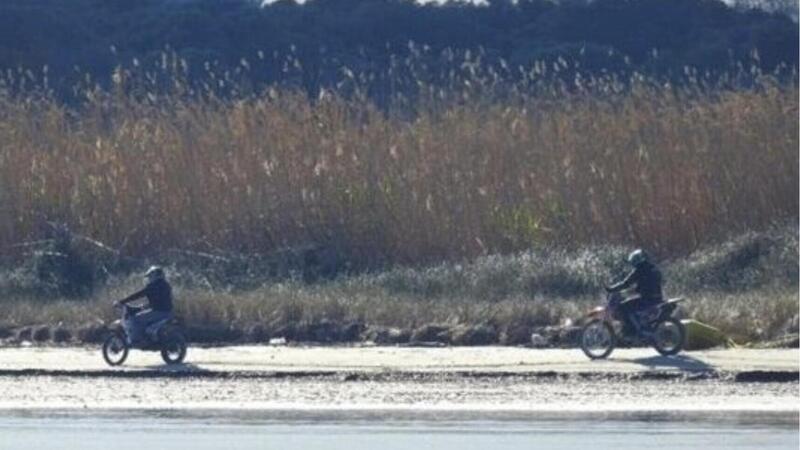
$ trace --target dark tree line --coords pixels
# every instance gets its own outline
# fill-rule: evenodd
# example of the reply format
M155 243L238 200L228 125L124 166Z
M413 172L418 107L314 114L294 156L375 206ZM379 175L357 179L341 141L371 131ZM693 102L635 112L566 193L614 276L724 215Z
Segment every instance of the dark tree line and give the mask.
M46 79L56 91L64 91L89 76L108 81L116 66L150 74L151 83L158 84L156 72L168 70L192 80L207 80L211 71L218 88L222 77L255 87L273 83L293 82L313 93L321 87L343 86L351 78L373 87L372 95L384 95L418 79L437 83L471 67L489 65L512 78L540 63L551 70L555 61L568 61L561 68L566 73L596 74L634 72L669 78L682 77L690 66L701 73L725 71L742 64L768 73L784 66L790 71L798 65L798 25L786 15L753 9L733 9L716 0L517 0L491 0L486 7L460 2L420 5L408 0L309 0L302 4L281 0L265 5L250 0L5 0L0 3L0 64L6 84L23 83L27 78Z

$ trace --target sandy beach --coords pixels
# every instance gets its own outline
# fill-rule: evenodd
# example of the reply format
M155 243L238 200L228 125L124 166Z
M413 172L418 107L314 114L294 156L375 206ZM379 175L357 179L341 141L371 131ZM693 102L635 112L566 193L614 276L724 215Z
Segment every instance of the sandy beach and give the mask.
M170 368L162 364L157 354L134 351L121 369L105 366L98 348L0 348L0 409L116 408L133 409L258 409L437 410L469 410L522 412L593 411L617 412L644 411L772 411L797 416L800 393L798 386L798 350L718 350L686 353L675 357L661 357L649 349L620 349L607 361L590 361L578 350L533 350L525 348L495 347L428 348L410 347L334 347L246 346L238 347L191 348L186 364Z

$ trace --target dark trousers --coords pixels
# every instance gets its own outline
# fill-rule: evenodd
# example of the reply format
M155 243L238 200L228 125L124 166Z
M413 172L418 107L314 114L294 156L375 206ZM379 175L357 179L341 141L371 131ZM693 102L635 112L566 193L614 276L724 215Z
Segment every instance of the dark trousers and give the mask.
M156 311L148 309L143 309L125 323L127 334L128 332L131 343L141 342L144 338L145 331L149 326L158 322L172 317L172 312Z
M621 313L621 319L623 323L623 332L626 334L633 334L642 324L638 322L634 325L635 318L637 313L656 305L661 301L660 299L644 298L638 295L627 298L620 304L619 309Z

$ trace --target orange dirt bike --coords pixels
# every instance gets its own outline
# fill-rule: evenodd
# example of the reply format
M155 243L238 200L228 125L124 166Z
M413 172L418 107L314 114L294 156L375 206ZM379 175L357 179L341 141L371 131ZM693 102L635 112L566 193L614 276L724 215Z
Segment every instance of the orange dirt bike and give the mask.
M187 351L187 345L185 336L176 319L172 318L164 319L147 326L143 334L143 341L132 344L129 338L130 332L131 320L142 308L122 304L114 307L121 309L122 317L112 323L110 333L103 343L102 352L104 360L111 366L121 365L126 359L130 349L137 349L147 351L159 351L163 360L168 364L178 364L184 361Z
M666 356L678 354L683 348L686 336L685 328L681 322L672 316L682 298L674 298L639 312L635 313L632 321L635 328L632 338L637 341L651 345L661 354ZM606 306L595 307L587 315L586 322L582 329L581 342L581 347L584 353L591 359L602 359L608 357L614 349L621 333L617 331L618 325L622 312L619 307L623 300L621 293L616 292L608 294Z

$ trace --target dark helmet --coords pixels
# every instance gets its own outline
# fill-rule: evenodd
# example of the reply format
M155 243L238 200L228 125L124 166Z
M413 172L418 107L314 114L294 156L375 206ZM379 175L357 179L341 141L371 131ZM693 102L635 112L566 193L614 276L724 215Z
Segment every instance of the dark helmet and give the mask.
M632 266L637 267L649 261L649 257L645 251L641 249L637 249L630 253L628 257L628 261Z
M159 266L151 266L146 272L144 276L147 282L150 283L160 279L165 279L165 273L163 269Z

